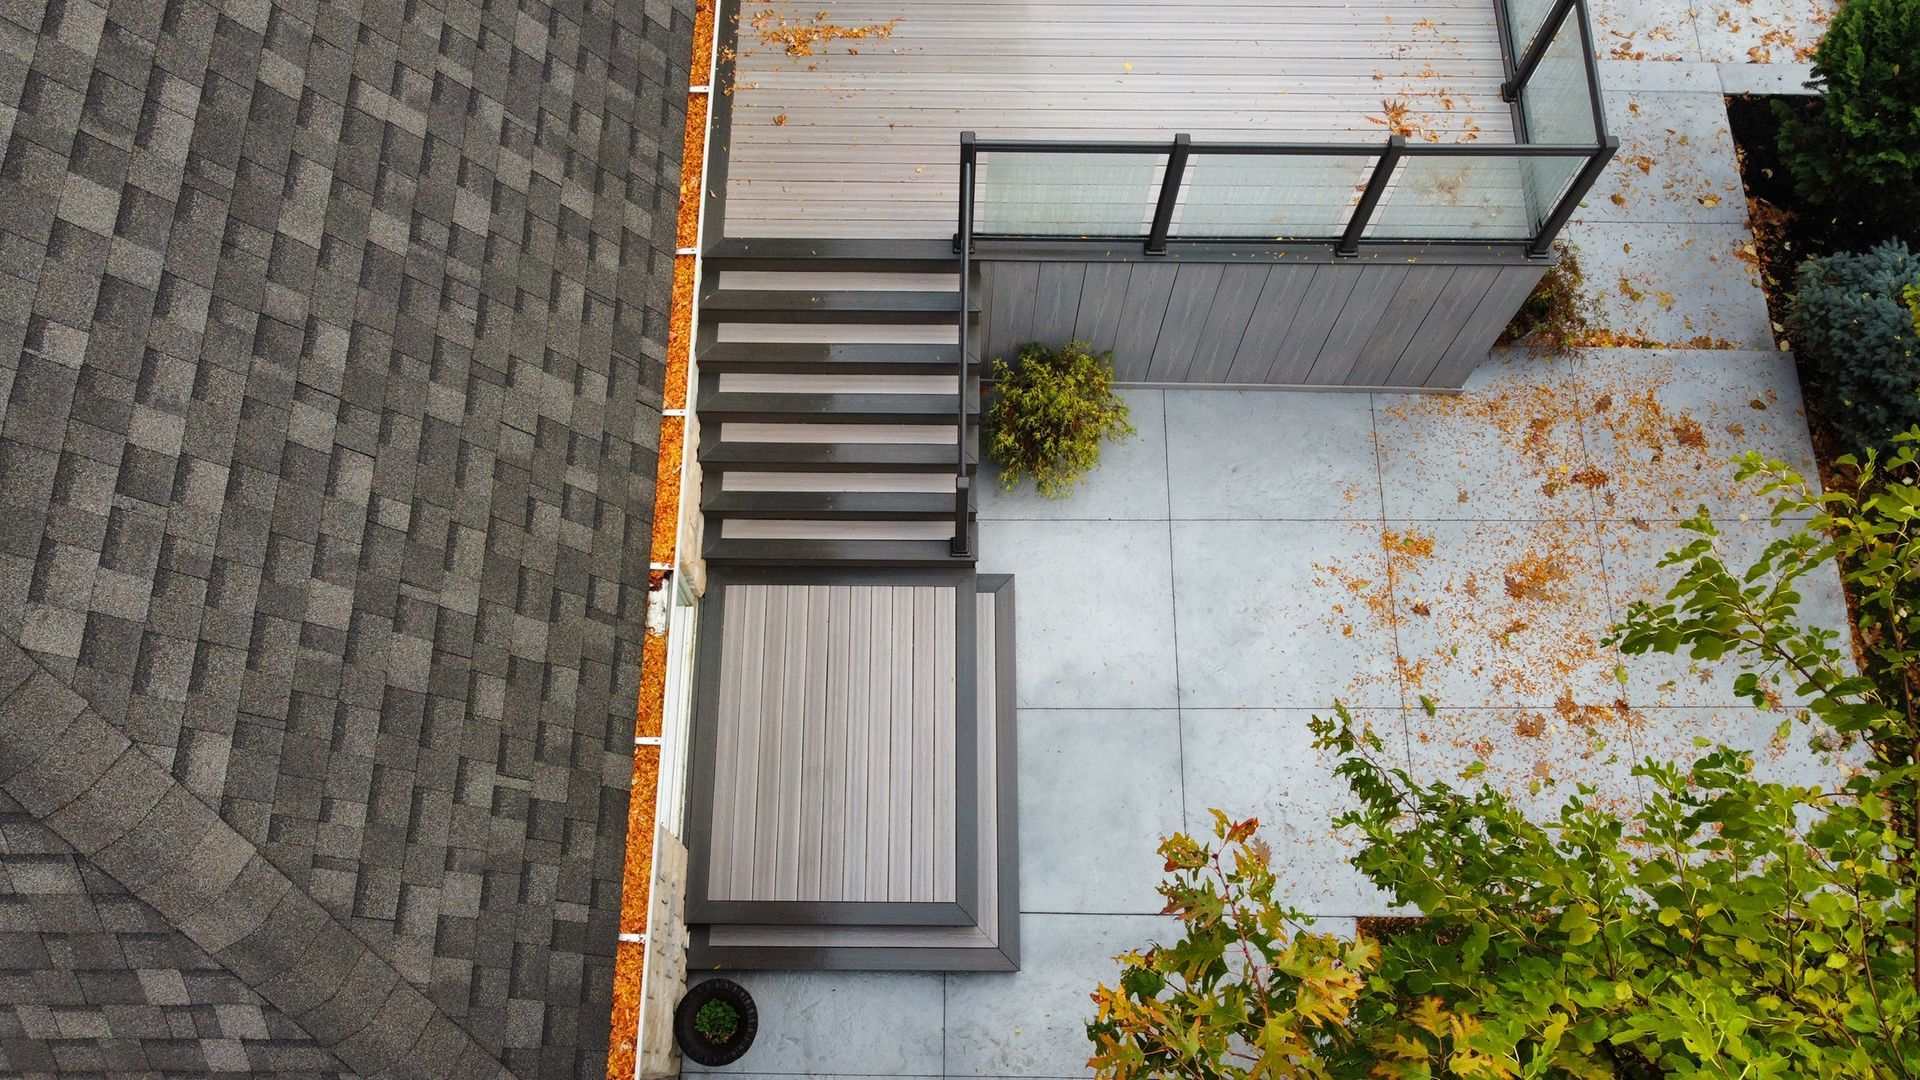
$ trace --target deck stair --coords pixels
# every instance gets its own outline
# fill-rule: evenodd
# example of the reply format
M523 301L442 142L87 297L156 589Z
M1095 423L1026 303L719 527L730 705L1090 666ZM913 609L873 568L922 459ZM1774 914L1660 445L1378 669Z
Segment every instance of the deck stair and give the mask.
M709 256L701 293L697 409L701 422L702 510L707 520L705 559L723 565L951 566L973 563L973 482L979 450L980 375L972 358L961 366L959 263L951 258L818 259L795 255Z

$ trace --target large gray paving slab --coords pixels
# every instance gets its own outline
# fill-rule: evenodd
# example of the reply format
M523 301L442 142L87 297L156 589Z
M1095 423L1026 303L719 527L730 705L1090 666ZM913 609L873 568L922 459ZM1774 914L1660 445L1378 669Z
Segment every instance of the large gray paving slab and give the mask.
M1171 550L1165 521L982 521L980 573L1012 573L1019 581L1019 615L1015 631L1018 654L1018 701L1022 708L1156 708L1176 705Z
M1688 518L1703 505L1718 518L1765 517L1774 500L1761 494L1757 482L1739 481L1731 459L1749 450L1783 462L1805 477L1816 478L1812 447L1793 356L1776 350L1761 350L1612 350L1592 352L1583 359L1583 381L1589 402L1609 399L1611 408L1590 410L1583 421L1584 439L1590 460L1610 481L1602 490L1603 516L1618 520Z
M1333 519L1378 517L1378 476L1374 463L1364 451L1373 435L1373 419L1367 397L1360 394L1308 394L1261 391L1196 390L1167 392L1167 462L1172 514L1175 519Z
M1745 225L1747 205L1723 95L1717 80L1696 92L1679 93L1609 90L1603 95L1609 130L1621 140L1620 150L1575 213L1576 220L1595 221Z
M1403 555L1394 561L1392 618L1407 706L1425 699L1446 706L1528 706L1546 709L1567 698L1582 704L1610 702L1617 694L1615 651L1603 643L1612 625L1598 537L1591 521L1423 522L1400 530Z
M1760 282L1752 236L1745 225L1574 221L1562 235L1579 248L1585 278L1599 310L1596 324L1630 345L1644 346L1768 349L1776 344Z
M1540 359L1523 350L1500 350L1469 377L1464 393L1453 396L1375 394L1376 445L1385 517L1396 521L1582 518L1598 513L1590 492L1576 484L1548 485L1549 479L1574 475L1587 465L1578 410L1567 407L1567 396L1580 392L1581 368L1573 362Z
M1189 832L1202 839L1211 838L1214 808L1235 820L1258 818L1259 836L1272 847L1277 902L1310 915L1333 916L1385 915L1393 909L1389 900L1348 862L1355 849L1354 837L1332 833L1328 824L1333 815L1356 807L1344 781L1331 772L1339 756L1314 749L1310 710L1186 709L1181 711L1181 759ZM1406 767L1404 722L1400 709L1358 710L1354 718L1381 735L1389 764Z
M742 972L727 975L752 993L760 1015L760 1028L753 1046L734 1064L713 1070L685 1061L686 1073L783 1073L808 1075L935 1076L943 1075L943 978L940 974L817 972Z
M1020 905L1024 911L1150 914L1160 911L1165 901L1155 892L1163 862L1155 853L1161 838L1183 829L1181 715L1173 710L1074 710L1022 709L1019 732Z
M1013 974L949 975L946 990L946 1067L949 1077L1080 1077L1092 1075L1085 1064L1093 1049L1084 1032L1093 1011L1089 996L1098 983L1114 984L1122 970L1113 958L1124 952L1141 949L1153 941L1175 941L1178 924L1165 916L1123 916L1027 914L1021 920L1022 970Z
M1174 522L1173 539L1181 703L1184 708L1327 708L1337 697L1355 705L1400 705L1391 629L1367 607L1387 574L1382 532L1377 524L1338 522L1206 522Z
M997 468L986 468L978 500L978 512L981 519L1116 519L1143 520L1166 516L1168 497L1166 413L1162 390L1132 389L1120 391L1129 408L1129 420L1138 434L1102 445L1099 465L1063 500L1041 497L1029 482L1010 492L1000 486Z
M1707 0L1690 6L1703 58L1714 62L1764 65L1808 62L1837 6L1837 0Z

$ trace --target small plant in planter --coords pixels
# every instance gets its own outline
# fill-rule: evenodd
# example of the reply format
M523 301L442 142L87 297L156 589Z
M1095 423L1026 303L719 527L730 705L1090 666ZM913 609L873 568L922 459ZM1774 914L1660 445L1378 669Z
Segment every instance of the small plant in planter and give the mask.
M750 1047L757 1033L757 1010L750 994L737 983L724 979L712 979L691 986L675 1010L675 1036L683 1054L696 1063L707 1066L725 1065L739 1059Z
M1056 349L1029 342L1019 347L1013 365L1000 358L994 361L995 392L987 404L985 419L989 455L1000 467L1000 482L1009 492L1029 477L1042 497L1063 498L1098 463L1101 441L1134 436L1125 402L1114 392L1111 353L1094 354L1086 342L1074 341Z

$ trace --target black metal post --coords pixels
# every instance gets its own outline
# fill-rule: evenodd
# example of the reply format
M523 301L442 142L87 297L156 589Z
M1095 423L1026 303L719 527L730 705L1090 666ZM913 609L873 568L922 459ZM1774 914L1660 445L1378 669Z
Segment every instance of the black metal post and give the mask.
M1555 238L1617 151L1620 140L1615 136L1608 136L1586 162L1554 209L1545 220L1529 247L1528 254L1536 259L1549 256Z
M975 189L977 157L974 131L961 133L959 184L959 214L955 245L959 260L958 358L956 365L956 477L955 529L949 550L955 558L970 558L972 553L969 521L971 477L967 474L969 336L971 316L971 258L973 245Z
M1517 64L1511 79L1502 86L1501 92L1503 101L1513 102L1529 81L1534 71L1560 30L1568 14L1574 8L1574 0L1560 0L1544 21L1541 28Z
M1396 134L1390 137L1386 148L1380 157L1335 252L1339 256L1357 256L1360 241L1395 169L1404 152L1406 141L1404 136Z
M1164 255L1173 214L1177 201L1189 155L1191 140L1187 133L1175 134L1169 153L1162 185L1145 248L1145 255Z
M974 131L962 131L960 138L959 222L964 229L971 218L972 190L972 180L977 160L976 137ZM955 253L960 253L962 249L962 235L957 231L953 241Z
M955 502L955 534L950 545L950 553L957 558L971 558L971 538L968 522L970 510L970 492L972 479L963 474L956 477ZM965 434L964 429L961 433L961 445L965 446ZM964 389L961 395L964 401Z

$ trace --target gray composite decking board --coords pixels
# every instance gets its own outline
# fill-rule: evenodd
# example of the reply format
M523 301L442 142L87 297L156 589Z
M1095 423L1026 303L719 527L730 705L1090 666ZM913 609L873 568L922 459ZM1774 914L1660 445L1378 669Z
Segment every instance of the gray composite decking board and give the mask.
M1195 345L1184 380L1197 383L1216 383L1228 381L1233 361L1241 346L1272 268L1264 265L1248 266L1228 265L1224 269L1217 294L1213 300Z
M1511 140L1511 113L1497 92L1504 74L1492 0L1421 4L1404 1L1113 4L1104 0L1056 0L1050 3L911 0L770 0L763 6L797 25L812 25L818 11L833 25L849 27L894 21L890 38L829 42L801 57L763 39L747 19L738 31L723 231L728 235L949 237L953 232L958 132L972 128L984 137L1160 139L1182 130L1202 139L1379 143L1383 99L1408 99L1423 125L1450 139Z
M1457 334L1460 323L1498 279L1500 268L1488 266L1456 266L1442 288L1419 332L1412 337L1396 362L1387 386L1424 386Z
M1264 384L1276 358L1280 352L1312 281L1313 269L1312 265L1288 265L1283 263L1272 266L1226 380L1238 384Z
M1074 329L1074 337L1089 344L1096 354L1113 349L1117 340L1127 281L1131 273L1128 264L1116 262L1087 263Z
M949 585L722 584L724 623L721 631L713 797L706 900L736 902L952 903L958 900L954 838L958 775L955 683L963 654L956 647L955 589ZM864 866L849 868L848 855L864 853ZM856 789L866 798L847 799L844 792Z
M1429 266L1410 271L1403 285L1389 302L1362 352L1366 376L1378 376L1371 384L1379 386L1400 385L1392 381L1406 348L1435 309L1436 303L1456 269Z
M1313 363L1324 347L1359 279L1359 275L1351 268L1334 265L1322 265L1315 268L1296 316L1291 323L1264 381L1270 385L1304 385Z
M1087 271L1087 264L1076 262L1049 262L1040 264L1035 304L1033 340L1045 342L1064 342L1073 338Z
M1120 381L1142 381L1146 378L1152 351L1164 323L1179 267L1162 263L1132 263L1113 352L1114 377Z
M1519 306L1532 291L1545 272L1545 266L1517 266L1504 269L1461 328L1453 343L1428 378L1442 385L1459 385L1486 358L1492 346Z
M1035 338L1032 331L1036 307L1036 292L1040 276L1040 265L1036 263L1003 263L995 266L995 272L991 275L993 299L993 320L989 328L987 357L1012 359L1017 346Z
M1404 265L1378 265L1363 267L1355 277L1355 283L1320 352L1314 359L1305 380L1308 384L1317 386L1380 385L1365 378L1366 371L1355 371L1367 342L1408 275L1410 268Z
M989 319L988 334L1004 354L1028 339L1058 345L1069 336L1039 327L1034 311L1077 308L1075 334L1099 350L1113 348L1116 379L1122 383L1232 385L1456 388L1476 361L1465 359L1442 368L1441 357L1453 355L1456 339L1472 358L1474 336L1459 335L1471 320L1482 334L1489 323L1505 324L1517 302L1512 282L1538 278L1539 264L1458 265L1435 259L1399 262L1354 261L1245 263L1133 260L1106 262L992 259L981 266L996 295L1037 287L1036 297L1003 319L1004 305ZM1078 275L1052 272L1058 267L1076 267Z
M1218 295L1225 265L1217 263L1184 263L1179 266L1164 318L1149 359L1146 381L1183 381L1198 343L1201 329Z

